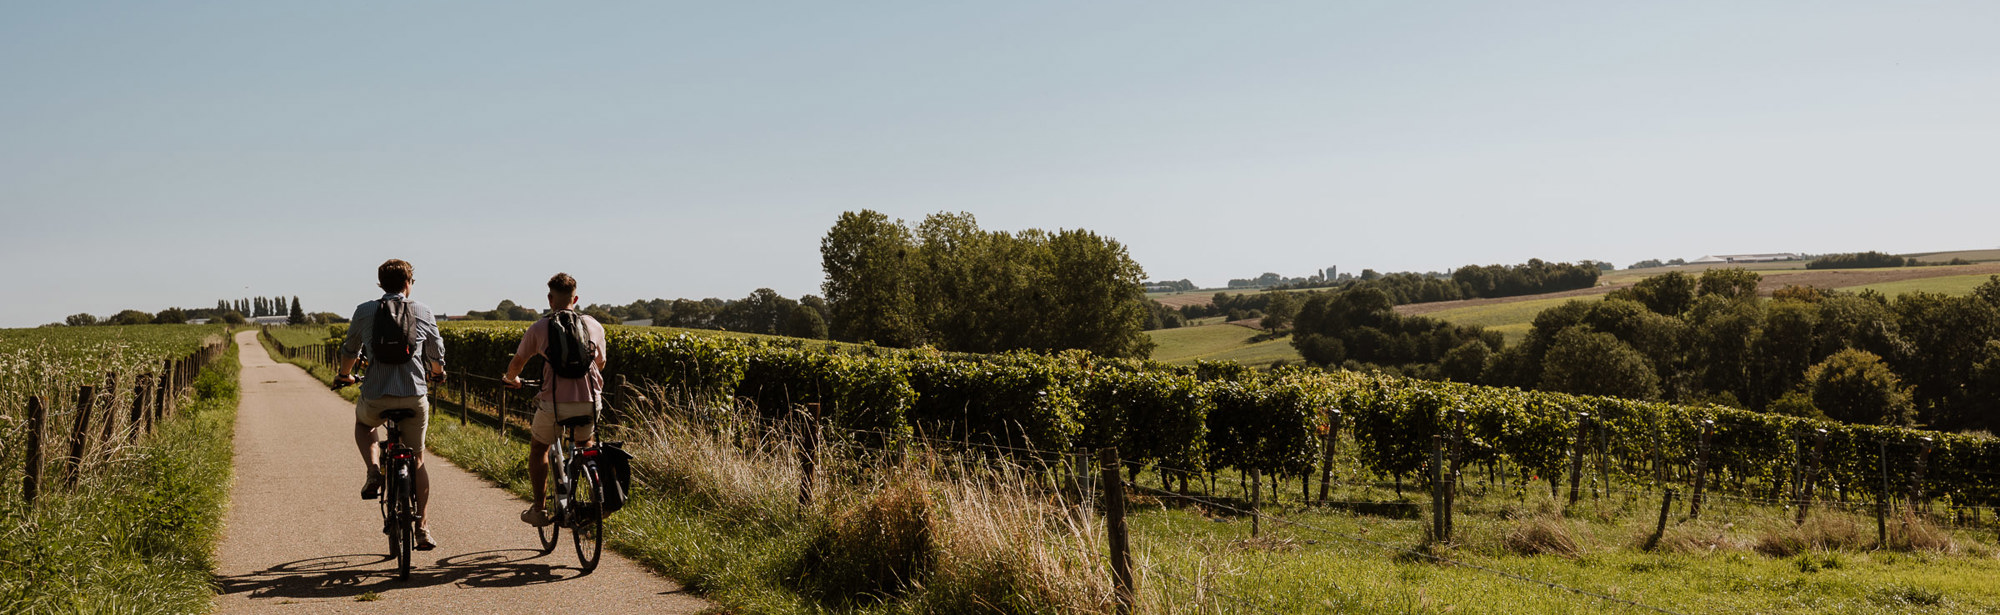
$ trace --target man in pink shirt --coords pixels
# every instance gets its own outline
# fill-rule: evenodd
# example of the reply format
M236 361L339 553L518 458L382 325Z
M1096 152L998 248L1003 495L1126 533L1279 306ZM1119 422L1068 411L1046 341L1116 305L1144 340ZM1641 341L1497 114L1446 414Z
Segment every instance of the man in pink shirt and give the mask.
M528 462L534 495L534 505L521 515L523 521L539 527L551 521L543 506L548 465L548 449L559 437L557 421L578 416L594 416L601 405L606 342L603 326L593 318L575 311L578 300L575 294L576 281L566 273L558 273L548 281L551 314L537 321L527 329L503 379L508 387L521 387L519 375L531 358L540 355L544 358L542 391L536 396L539 403L531 423L531 443ZM577 377L562 377L556 364L565 356L564 345L581 341L588 373L576 373ZM575 427L574 435L579 446L589 446L594 437L594 424ZM562 335L566 326L575 327L573 336ZM551 329L556 330L556 339L551 339Z

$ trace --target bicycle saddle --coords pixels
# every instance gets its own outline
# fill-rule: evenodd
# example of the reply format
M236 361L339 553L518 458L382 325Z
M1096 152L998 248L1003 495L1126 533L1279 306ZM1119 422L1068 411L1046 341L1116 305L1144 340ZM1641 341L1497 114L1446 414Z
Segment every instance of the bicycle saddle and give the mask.
M414 417L416 412L414 409L390 409L382 412L380 416L384 421L399 421L408 419Z
M557 425L569 427L588 425L594 422L594 416L588 415L582 415L559 420Z

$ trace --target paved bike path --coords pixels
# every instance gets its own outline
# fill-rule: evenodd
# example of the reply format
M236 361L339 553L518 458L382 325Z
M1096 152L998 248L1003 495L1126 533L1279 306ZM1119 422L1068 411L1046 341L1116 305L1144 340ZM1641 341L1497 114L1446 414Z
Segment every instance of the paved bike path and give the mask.
M428 458L433 488L430 511L439 549L415 553L411 580L397 581L376 502L357 498L364 472L352 438L353 406L299 368L273 361L250 331L236 337L242 363L242 397L235 430L235 482L219 554L217 611L221 613L699 613L713 605L607 549L597 569L586 575L580 570L568 534L554 552L542 556L534 530L517 519L526 502L435 455Z

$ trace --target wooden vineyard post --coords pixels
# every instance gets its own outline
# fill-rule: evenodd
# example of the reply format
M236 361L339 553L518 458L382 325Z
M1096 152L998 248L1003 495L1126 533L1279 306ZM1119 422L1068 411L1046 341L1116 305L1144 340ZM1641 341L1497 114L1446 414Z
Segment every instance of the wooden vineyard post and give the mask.
M1461 448L1465 440L1463 435L1467 413L1462 409L1458 409L1453 411L1456 423L1448 444L1447 455L1449 466L1445 488L1443 492L1445 508L1443 527L1444 535L1448 541L1455 531L1455 501L1462 477L1462 460L1463 454Z
M1924 482L1927 469L1928 459L1932 451L1932 438L1922 436L1919 440L1921 446L1914 472L1911 488L1910 506L1914 514L1925 515L1928 511L1928 500Z
M1878 548L1886 548L1888 540L1886 528L1886 513L1890 497L1889 473L1887 463L1887 440L1878 440L1878 466L1880 470L1880 488L1878 492L1876 504L1876 517L1878 528Z
M1676 493L1674 489L1665 489L1655 532L1649 538L1644 549L1650 551L1657 547L1659 542L1663 537L1668 518L1671 513L1671 506Z
M1582 468L1582 457L1584 453L1585 431L1590 419L1589 413L1580 411L1572 440L1569 469L1570 479L1570 489L1568 499L1568 506L1573 506L1579 501L1580 476Z
M1335 409L1329 412L1329 430L1323 446L1319 494L1319 500L1323 505L1328 497L1331 473L1337 447L1337 442L1342 424L1342 411Z
M23 501L32 507L39 491L42 465L42 432L46 417L46 411L39 396L31 396L28 401L27 438L24 461L25 467L25 475L23 485Z
M1702 432L1699 439L1698 458L1693 484L1693 492L1690 499L1690 519L1698 518L1705 499L1704 490L1710 454L1710 441L1714 424L1713 420L1702 420Z
M1250 486L1251 496L1250 504L1251 522L1251 538L1259 538L1261 526L1261 472L1253 468L1250 473L1251 482Z
M76 417L70 439L70 451L63 469L63 481L65 489L73 489L79 480L82 469L83 457L88 440L89 424L94 406L95 391L92 386L84 385L79 387L76 399Z
M815 403L804 404L802 416L798 417L800 441L798 451L800 470L800 487L798 499L801 509L809 507L813 501L819 431L820 403Z
M99 441L103 447L108 447L116 433L117 413L116 403L117 377L117 372L107 372L105 384L103 389L105 406L104 423Z
M462 377L446 384L447 394L451 396L458 410L457 414L462 427L468 424L468 405L465 393L466 382Z
M1448 501L1445 495L1445 473L1443 469L1443 435L1433 433L1430 475L1432 486L1432 510L1431 541L1440 543L1448 542L1448 523L1445 519L1449 516Z
M1129 534L1125 518L1125 495L1121 477L1121 461L1115 448L1100 449L1100 471L1104 487L1107 533L1114 585L1119 604L1117 612L1123 615L1133 612L1136 599L1136 588L1130 561Z
M1814 435L1814 444L1809 464L1803 479L1803 485L1796 518L1796 524L1802 525L1814 498L1814 490L1817 476L1822 460L1824 446L1827 436L1826 429L1817 429Z

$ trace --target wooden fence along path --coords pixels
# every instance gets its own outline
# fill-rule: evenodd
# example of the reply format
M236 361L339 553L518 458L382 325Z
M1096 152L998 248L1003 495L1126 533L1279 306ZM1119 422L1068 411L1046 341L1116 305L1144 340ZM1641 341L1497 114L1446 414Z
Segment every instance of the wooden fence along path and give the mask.
M134 375L130 407L122 413L115 405L119 383L118 372L107 372L103 386L79 385L73 400L46 400L39 396L28 397L21 497L31 507L44 490L46 466L53 464L59 473L50 483L74 490L115 448L143 442L162 422L177 415L184 398L191 394L196 375L228 348L227 343L217 339L182 357L164 359L158 371ZM68 401L71 405L56 410L50 406Z

